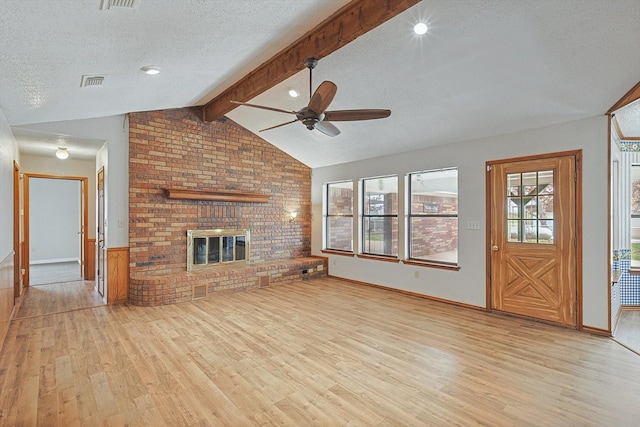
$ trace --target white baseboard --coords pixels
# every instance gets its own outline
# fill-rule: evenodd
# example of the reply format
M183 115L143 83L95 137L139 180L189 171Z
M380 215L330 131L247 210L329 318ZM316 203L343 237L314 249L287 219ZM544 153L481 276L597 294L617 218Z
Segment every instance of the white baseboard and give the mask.
M75 262L79 264L80 264L80 260L77 258L64 258L62 259L56 259L38 260L34 260L30 261L30 265L47 264L60 263Z

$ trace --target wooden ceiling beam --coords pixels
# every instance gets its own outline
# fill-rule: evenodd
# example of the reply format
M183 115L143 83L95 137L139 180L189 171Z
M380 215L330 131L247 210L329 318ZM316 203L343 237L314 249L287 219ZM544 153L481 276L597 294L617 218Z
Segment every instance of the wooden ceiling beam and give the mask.
M421 1L422 0L353 0L275 56L252 71L215 98L203 106L203 120L208 121L216 120L237 107L230 100L246 102L304 69L303 60L310 57L321 59Z

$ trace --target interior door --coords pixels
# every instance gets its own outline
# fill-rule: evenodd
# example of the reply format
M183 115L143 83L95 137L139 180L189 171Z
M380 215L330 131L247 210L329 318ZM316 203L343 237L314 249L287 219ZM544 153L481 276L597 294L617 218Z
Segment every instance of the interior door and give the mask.
M97 276L96 281L99 294L104 297L105 282L104 282L106 273L105 264L106 251L105 246L105 215L104 175L104 169L100 169L97 176L97 190L98 196L97 217L97 256L98 260L97 267Z
M85 240L86 215L85 214L86 210L85 206L87 202L85 198L86 189L85 188L86 184L85 180L79 180L80 190L80 210L79 214L80 222L80 228L78 232L80 253L79 255L80 261L80 277L85 280L86 274L85 270L86 262L85 255L86 251Z
M577 327L577 284L576 179L576 155L490 164L490 240L491 263L490 296L492 309L522 315L571 326Z

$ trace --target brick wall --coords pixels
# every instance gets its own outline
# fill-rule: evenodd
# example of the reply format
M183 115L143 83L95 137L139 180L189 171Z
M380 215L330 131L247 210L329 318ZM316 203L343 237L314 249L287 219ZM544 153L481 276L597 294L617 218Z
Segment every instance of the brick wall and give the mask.
M455 251L457 247L458 233L457 218L435 218L414 218L413 237L412 256L416 258L428 258L432 255ZM412 212L419 213L436 213L440 214L457 213L458 209L458 202L457 197L442 197L418 195L414 195L412 199Z
M192 229L232 228L237 229L247 228L251 230L251 263L269 262L310 255L310 190L311 180L309 168L228 119L207 123L201 121L194 109L178 109L130 114L129 181L129 226L130 268L132 277L142 272L173 273L186 270L186 230ZM178 200L166 199L163 188L182 188L204 190L218 190L265 194L272 196L268 203L242 203ZM299 213L294 223L289 223L289 213L292 209Z
M330 236L330 240L327 244L328 249L336 249L349 251L352 250L353 228L353 217L334 217L330 222L331 231ZM333 214L353 215L353 190L337 187L329 187L329 202L328 211Z

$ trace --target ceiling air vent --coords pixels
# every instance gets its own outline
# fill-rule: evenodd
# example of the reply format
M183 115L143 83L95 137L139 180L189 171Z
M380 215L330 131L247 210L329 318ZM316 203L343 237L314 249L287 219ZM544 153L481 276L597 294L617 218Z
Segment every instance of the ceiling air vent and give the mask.
M81 87L86 87L99 86L103 85L103 83L106 77L105 75L82 75Z
M136 8L140 0L102 0L100 10L120 9L132 9Z

